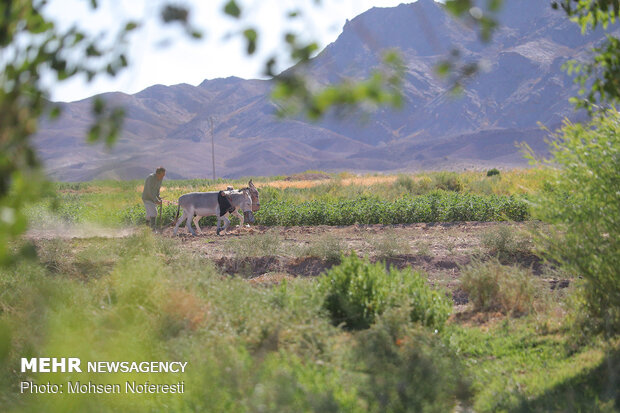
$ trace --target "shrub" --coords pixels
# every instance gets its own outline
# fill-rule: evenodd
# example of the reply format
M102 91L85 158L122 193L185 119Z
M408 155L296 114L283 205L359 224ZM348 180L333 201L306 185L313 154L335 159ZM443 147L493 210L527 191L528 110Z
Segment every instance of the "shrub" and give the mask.
M269 231L262 234L258 234L251 237L239 237L228 240L226 246L226 250L231 253L234 253L236 257L241 259L247 257L270 256L276 255L280 252L282 244L282 240L279 234L273 231Z
M381 314L388 308L399 306L410 306L410 320L432 328L441 328L450 314L452 301L439 292L431 289L419 273L407 269L402 271L392 268L387 272L383 263L371 264L368 260L360 259L353 253L347 257L343 257L340 265L333 267L319 279L318 288L324 299L324 307L328 312L333 323L337 325L344 323L347 329L366 329L373 323L376 316Z
M338 261L345 250L346 246L342 239L330 234L326 234L314 240L308 245L302 247L295 251L297 256L307 256L320 258L329 261Z
M377 235L367 238L366 241L371 246L377 257L384 258L389 258L410 253L411 249L406 239L399 238L392 228L387 228L381 235Z
M459 192L463 190L463 184L460 177L458 173L454 172L450 172L442 171L443 172L438 172L432 175L432 178L434 182L434 186L438 189L449 191Z
M561 171L535 199L535 208L538 215L545 221L556 224L556 230L538 236L539 245L570 272L581 275L584 280L582 291L584 306L588 327L613 336L620 333L620 278L617 273L620 266L620 204L619 200L620 188L620 114L614 110L599 114L587 125L566 123L561 135L555 136L551 144L551 158L547 162L560 167Z
M404 174L399 174L394 184L394 185L397 189L400 188L404 189L405 191L410 193L414 191L416 184L412 177Z
M530 251L529 244L529 240L517 234L513 228L505 225L501 225L483 233L481 239L483 246L488 249L490 253L496 256L500 259L512 258L520 254L526 253Z
M500 171L498 169L494 168L489 170L488 169L486 176L489 177L493 176L500 175Z
M378 319L376 324L356 337L355 358L362 367L367 379L360 389L360 396L367 401L369 412L454 412L457 399L463 407L468 405L470 396L469 385L462 372L466 370L454 353L442 343L438 336L418 328L412 328L406 319L407 315L398 310L387 313Z
M475 311L500 311L507 314L519 315L527 314L532 310L539 284L530 270L514 266L505 266L494 260L485 263L475 262L464 269L461 281L462 288L468 295Z

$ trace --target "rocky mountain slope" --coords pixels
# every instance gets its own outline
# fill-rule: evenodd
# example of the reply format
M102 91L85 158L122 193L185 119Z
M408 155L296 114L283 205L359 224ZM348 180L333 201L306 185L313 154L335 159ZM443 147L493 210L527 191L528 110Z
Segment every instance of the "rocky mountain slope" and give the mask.
M374 8L346 23L340 36L314 59L311 65L311 75L316 82L325 84L345 78L362 79L379 63L382 50L398 48L407 66L404 88L405 104L401 110L382 108L370 115L357 113L344 118L331 116L316 124L300 119L281 120L274 116L275 105L269 99L270 81L234 78L207 80L195 87L187 84L168 86L156 85L134 95L111 93L102 95L107 101L125 107L127 115L122 136L112 150L84 143L84 136L90 122L91 99L62 104L64 112L58 121L44 121L35 141L51 177L59 180L122 179L142 178L159 164L167 166L169 178L211 177L211 150L209 119L214 119L217 176L289 174L309 169L375 171L516 166L526 164L514 142L525 141L539 151L545 151L544 136L538 122L552 129L560 125L564 118L580 118L567 99L576 94L576 88L561 67L566 60L583 57L604 35L599 31L582 37L577 26L543 0L508 1L501 17L502 26L489 45L481 44L474 30L448 16L439 3L427 0L391 8ZM434 66L453 49L458 49L463 59L483 61L485 70L469 83L461 97L454 97L447 89L447 84L436 76Z

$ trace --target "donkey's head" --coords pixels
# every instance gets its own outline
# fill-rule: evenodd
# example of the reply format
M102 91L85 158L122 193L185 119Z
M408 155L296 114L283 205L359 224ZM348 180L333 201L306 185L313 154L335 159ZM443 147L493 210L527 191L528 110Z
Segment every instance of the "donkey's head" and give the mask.
M252 212L257 212L260 208L259 194L257 189L254 185L252 181L253 180L250 180L247 188L249 192L251 198L252 204Z
M245 188L240 191L242 195L241 201L239 204L239 208L243 211L244 217L244 221L251 223L255 223L255 219L253 213L253 204L251 194L249 188Z

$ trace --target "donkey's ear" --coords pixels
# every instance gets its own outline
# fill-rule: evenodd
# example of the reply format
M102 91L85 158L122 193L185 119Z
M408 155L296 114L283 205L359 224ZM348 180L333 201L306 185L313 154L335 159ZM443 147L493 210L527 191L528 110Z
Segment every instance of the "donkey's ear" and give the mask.
M254 188L254 185L251 178L248 185L250 185L248 186Z

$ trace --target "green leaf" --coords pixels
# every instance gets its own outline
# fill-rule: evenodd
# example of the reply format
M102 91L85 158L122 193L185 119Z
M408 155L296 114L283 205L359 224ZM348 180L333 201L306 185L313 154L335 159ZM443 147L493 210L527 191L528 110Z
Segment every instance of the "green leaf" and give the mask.
M258 35L255 29L249 28L244 31L243 34L246 39L247 43L247 53L248 55L252 55L256 50L257 39Z
M241 14L241 10L237 4L234 0L230 0L226 4L224 8L224 12L229 15L235 18L239 18Z
M125 27L124 31L127 32L134 30L138 27L138 25L137 23L132 21L133 22L128 22Z

